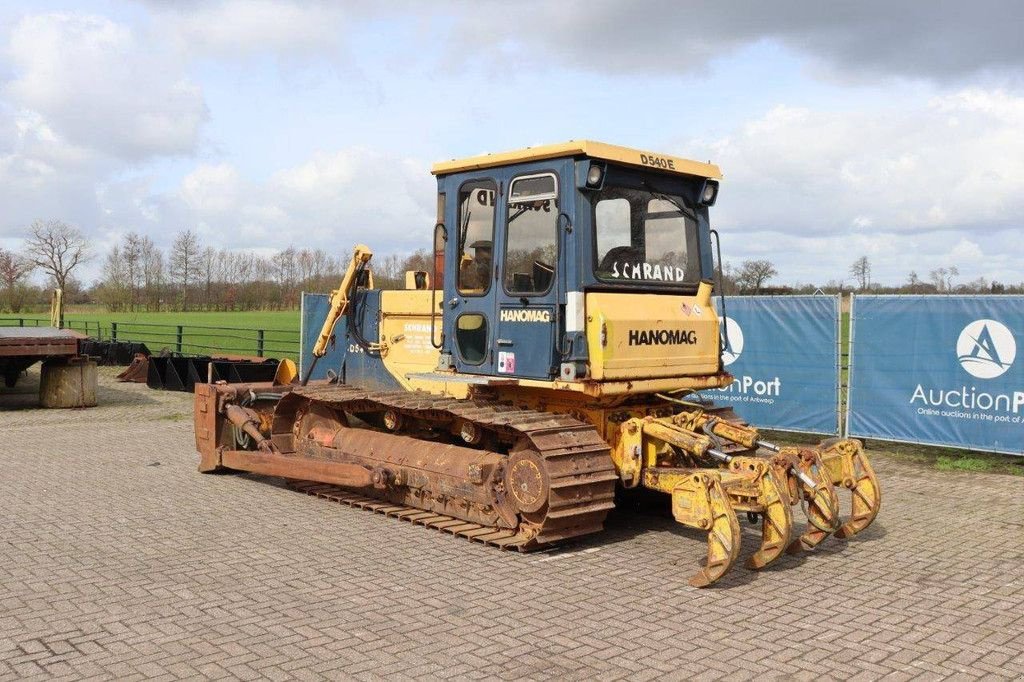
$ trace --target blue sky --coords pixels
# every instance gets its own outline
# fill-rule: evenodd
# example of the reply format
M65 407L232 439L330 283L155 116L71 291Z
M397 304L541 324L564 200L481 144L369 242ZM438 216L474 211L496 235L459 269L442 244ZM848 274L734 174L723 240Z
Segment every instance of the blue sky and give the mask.
M721 230L726 261L768 257L779 267L779 283L850 281L848 266L862 253L872 259L874 280L892 283L956 264L963 280L1022 281L1024 268L1019 215L1024 206L1024 98L1021 91L1021 9L1017 3L806 3L566 2L478 3L300 3L191 0L183 2L29 2L0 4L0 246L15 249L31 220L57 218L78 226L93 239L97 255L83 275L96 277L103 252L128 231L144 232L166 246L180 229L195 229L206 244L272 251L293 244L346 252L354 241L368 241L381 253L406 252L427 244L433 207L431 161L575 138L590 138L719 162L726 177L713 220Z

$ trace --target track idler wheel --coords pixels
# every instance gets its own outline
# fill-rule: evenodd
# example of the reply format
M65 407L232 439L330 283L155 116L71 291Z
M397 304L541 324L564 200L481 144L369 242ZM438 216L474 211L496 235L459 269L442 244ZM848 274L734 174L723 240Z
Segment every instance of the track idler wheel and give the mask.
M877 478L864 452L862 443L855 439L837 439L821 443L822 452L821 457L833 484L847 488L851 493L851 514L848 520L839 527L835 534L841 538L849 538L867 528L875 519L880 509L881 493Z
M739 554L741 532L739 522L722 485L720 475L714 471L699 471L687 477L676 486L672 493L672 508L675 519L686 526L707 531L707 563L700 571L689 579L689 584L694 587L706 587L716 582L733 566Z
M509 457L505 469L504 484L509 501L516 510L525 514L537 513L544 509L548 503L550 482L544 461L538 453L531 449L517 449Z

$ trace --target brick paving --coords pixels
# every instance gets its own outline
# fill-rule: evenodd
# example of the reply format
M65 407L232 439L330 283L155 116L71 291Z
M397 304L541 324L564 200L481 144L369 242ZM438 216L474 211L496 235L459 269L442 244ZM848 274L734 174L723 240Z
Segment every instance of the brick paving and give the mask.
M30 395L0 397L0 678L183 678L524 678L528 679L777 678L927 679L944 677L1024 679L1024 479L1010 476L941 473L874 456L885 494L881 517L860 537L848 543L832 540L811 555L783 558L778 566L756 574L739 566L718 588L695 591L684 582L703 555L702 537L656 515L617 510L604 533L570 548L543 554L512 554L288 490L273 480L244 475L198 475L192 440L190 396L114 383L103 369L97 409L69 411L4 408L30 404ZM751 526L745 553L757 543Z

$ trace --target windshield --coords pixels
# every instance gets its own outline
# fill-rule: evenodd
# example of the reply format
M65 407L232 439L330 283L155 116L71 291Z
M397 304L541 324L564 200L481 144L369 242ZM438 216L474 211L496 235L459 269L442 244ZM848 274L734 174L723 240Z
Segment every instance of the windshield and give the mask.
M600 281L619 284L648 283L679 287L696 286L700 280L697 225L691 210L687 208L681 197L633 188L606 186L594 198L594 223L596 251L595 274Z

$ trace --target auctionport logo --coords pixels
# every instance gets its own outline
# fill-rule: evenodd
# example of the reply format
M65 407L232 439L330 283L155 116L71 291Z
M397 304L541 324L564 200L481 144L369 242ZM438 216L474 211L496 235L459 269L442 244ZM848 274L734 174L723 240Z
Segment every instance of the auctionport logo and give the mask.
M722 361L724 366L730 365L737 360L743 351L744 343L744 338L742 330L738 324L732 318L724 317L724 332L721 342L723 348L722 355Z
M987 379L995 378L1006 372L1014 361L1016 353L1016 345L1014 337L1010 330L1000 322L989 319L982 319L969 323L960 333L956 347L958 359L963 369L976 378Z

